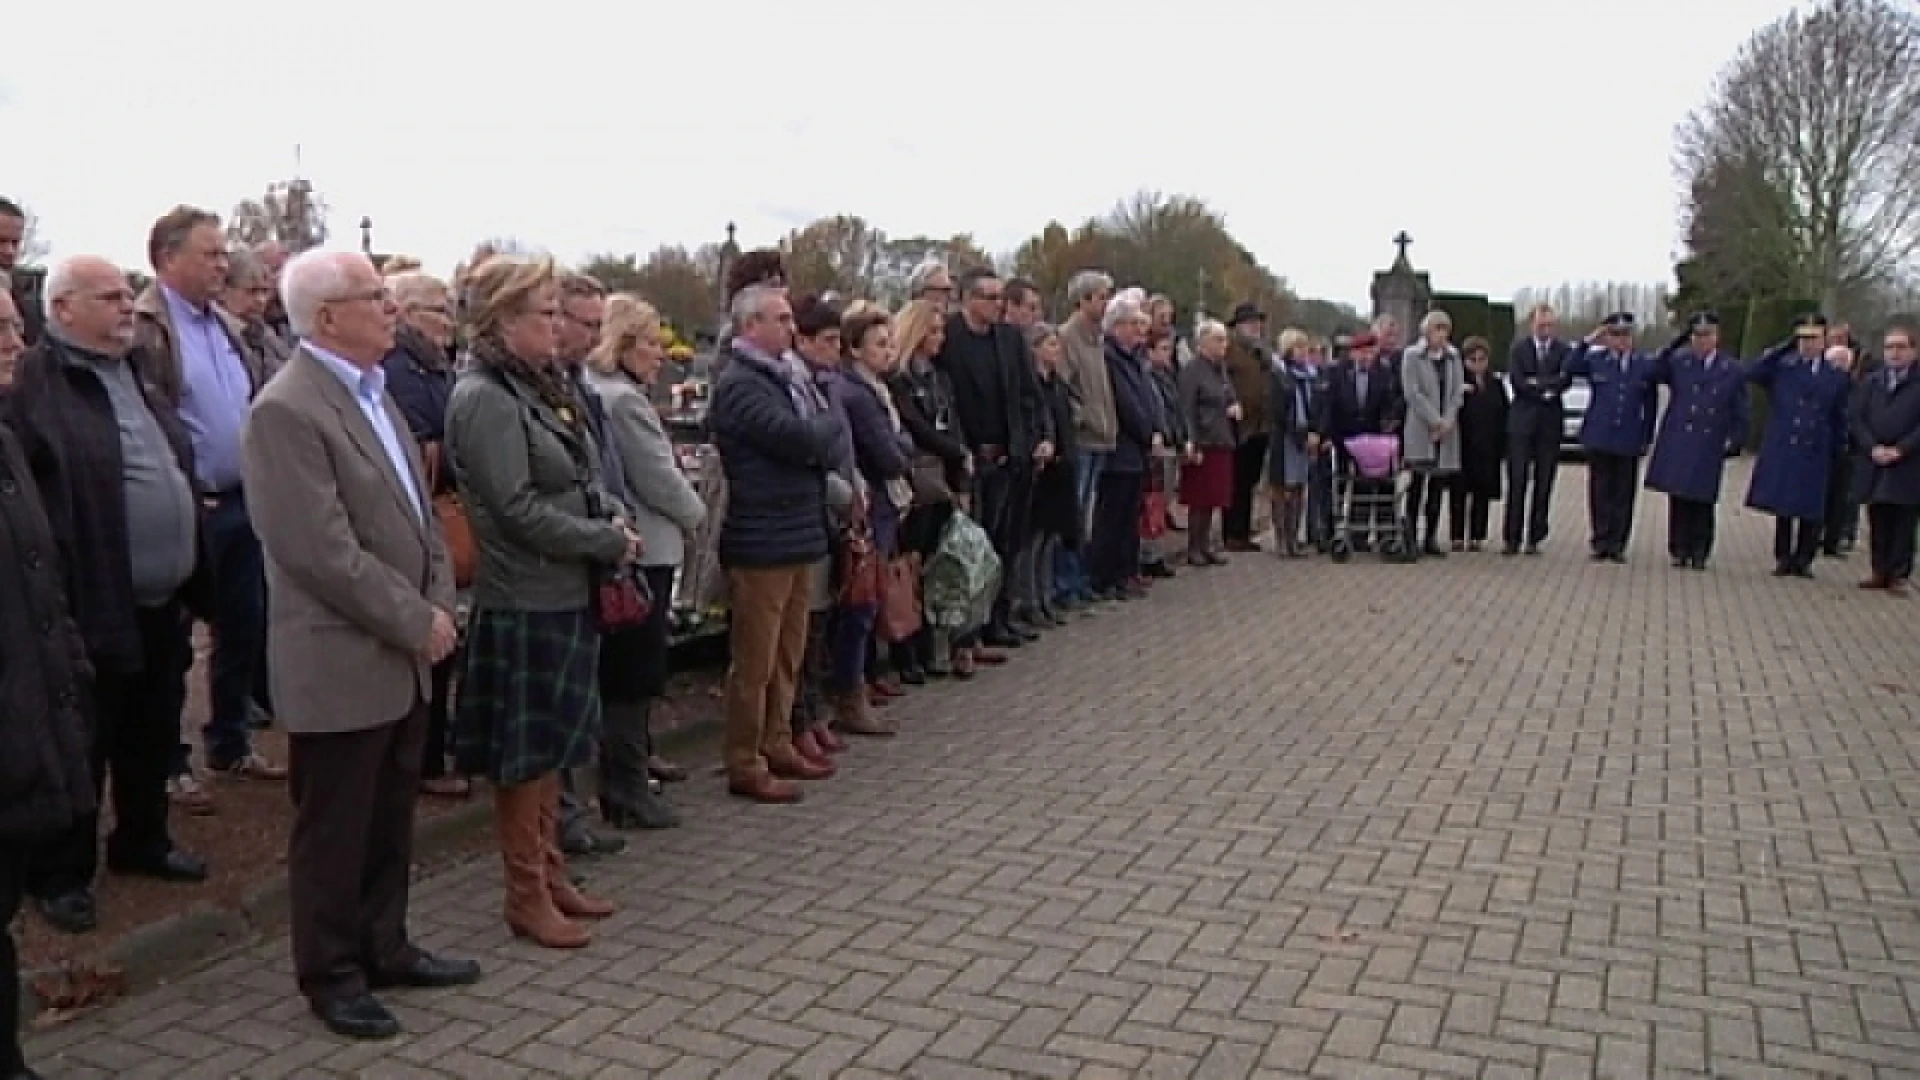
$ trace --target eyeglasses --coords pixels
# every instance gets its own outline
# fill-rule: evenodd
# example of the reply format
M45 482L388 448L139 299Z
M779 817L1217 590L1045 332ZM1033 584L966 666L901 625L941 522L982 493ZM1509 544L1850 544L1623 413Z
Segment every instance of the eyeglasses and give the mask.
M384 305L392 301L391 294L383 287L365 289L328 299L323 303L332 304L345 304L369 301Z

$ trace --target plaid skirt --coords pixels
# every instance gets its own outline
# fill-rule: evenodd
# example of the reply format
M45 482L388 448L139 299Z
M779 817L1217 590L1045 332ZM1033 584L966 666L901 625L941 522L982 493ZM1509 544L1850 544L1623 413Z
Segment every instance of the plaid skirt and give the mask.
M533 780L555 770L583 766L591 761L603 719L598 686L600 636L587 609L578 611L535 612L475 610L471 618L455 706L453 752L461 773L484 777L497 786L510 786Z

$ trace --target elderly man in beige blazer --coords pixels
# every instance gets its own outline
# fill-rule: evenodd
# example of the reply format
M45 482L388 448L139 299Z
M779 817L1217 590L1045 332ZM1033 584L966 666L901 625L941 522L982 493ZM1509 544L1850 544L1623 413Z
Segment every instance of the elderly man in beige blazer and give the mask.
M298 345L287 365L257 396L243 434L243 465L253 521L266 553L269 587L269 665L277 714L289 732L291 793L297 811L288 849L293 949L299 987L328 1029L353 1038L386 1038L401 1027L372 991L390 987L434 988L470 983L481 975L477 963L434 957L409 942L406 919L415 802L424 748L431 669L456 648L450 563L431 512L420 453L385 386L382 360L393 344L395 308L371 262L357 253L309 252L288 263L280 286Z

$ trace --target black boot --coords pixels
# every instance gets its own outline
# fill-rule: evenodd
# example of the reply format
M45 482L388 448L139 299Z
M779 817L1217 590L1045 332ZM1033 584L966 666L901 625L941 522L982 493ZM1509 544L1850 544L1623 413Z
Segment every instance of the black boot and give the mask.
M605 704L600 767L600 810L607 823L617 829L661 829L680 825L680 815L657 790L647 768L651 741L649 735L651 699L642 699L639 703Z

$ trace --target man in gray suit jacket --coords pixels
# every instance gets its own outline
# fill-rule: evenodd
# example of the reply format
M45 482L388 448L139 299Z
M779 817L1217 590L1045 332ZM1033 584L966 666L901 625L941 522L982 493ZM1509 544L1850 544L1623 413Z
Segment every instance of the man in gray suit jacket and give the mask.
M276 713L289 732L291 792L296 809L288 856L293 950L299 987L328 1029L353 1038L383 1038L399 1033L399 1024L371 992L386 987L442 987L470 983L481 975L477 963L437 958L411 945L405 927L416 796L424 748L432 667L452 653L457 643L451 566L432 514L419 450L385 387L382 360L393 344L395 308L371 262L359 254L314 251L295 258L285 269L280 288L294 333L302 340L286 367L256 398L243 435L243 465L253 523L266 553L270 599L268 643Z

